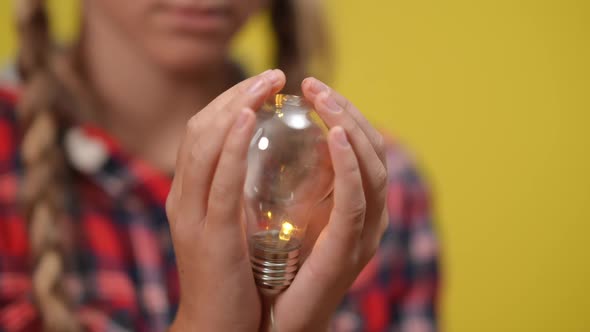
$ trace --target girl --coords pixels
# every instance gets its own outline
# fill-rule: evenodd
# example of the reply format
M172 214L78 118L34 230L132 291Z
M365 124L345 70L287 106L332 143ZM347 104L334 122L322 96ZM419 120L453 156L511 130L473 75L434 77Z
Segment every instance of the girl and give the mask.
M272 327L279 331L326 331L330 326L337 331L433 331L437 271L435 245L428 212L427 194L410 162L399 148L385 145L384 140L355 107L341 95L315 78L304 78L323 43L314 1L164 0L87 0L82 3L82 29L78 40L66 50L55 50L49 36L45 5L43 0L18 0L17 19L20 36L19 89L0 93L0 331L44 330L49 331L162 331L253 331L269 329L252 276L241 220L241 206L247 146L255 125L255 112L268 96L284 89L304 94L330 128L328 143L336 177L333 198L317 209L324 221L310 225L307 257L290 288L275 301ZM227 55L230 41L251 15L268 6L277 43L276 68L247 79Z

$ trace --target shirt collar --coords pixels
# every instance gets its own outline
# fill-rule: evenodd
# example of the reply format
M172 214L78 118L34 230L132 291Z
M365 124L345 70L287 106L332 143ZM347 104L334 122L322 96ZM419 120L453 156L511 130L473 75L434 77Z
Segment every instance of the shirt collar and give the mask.
M67 158L74 169L87 176L110 196L114 198L120 198L133 191L153 201L159 205L164 205L171 185L171 180L169 176L153 167L146 162L125 152L116 140L101 128L88 124L83 124L68 128L63 139Z

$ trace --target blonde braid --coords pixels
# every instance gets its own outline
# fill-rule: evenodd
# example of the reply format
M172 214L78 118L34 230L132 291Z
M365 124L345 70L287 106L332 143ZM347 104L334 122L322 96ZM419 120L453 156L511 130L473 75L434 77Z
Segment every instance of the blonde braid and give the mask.
M63 331L76 331L80 329L68 301L64 287L64 277L66 267L64 229L65 214L64 207L64 169L63 154L60 146L58 118L58 90L60 85L52 68L52 49L45 4L43 0L19 0L17 8L17 22L21 45L20 50L19 65L23 78L23 94L18 109L23 130L22 155L25 166L25 173L23 191L23 206L28 223L33 267L33 293L43 320L44 330L52 332Z

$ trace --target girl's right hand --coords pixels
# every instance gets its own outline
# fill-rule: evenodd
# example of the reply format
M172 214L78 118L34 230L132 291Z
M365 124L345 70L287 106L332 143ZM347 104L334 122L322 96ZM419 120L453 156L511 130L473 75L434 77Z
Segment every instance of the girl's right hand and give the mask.
M258 331L261 313L259 298L251 270L242 217L242 196L245 177L247 151L255 124L254 113L270 95L279 91L285 85L285 75L279 70L271 70L246 80L227 90L189 120L184 137L178 152L174 180L167 200L166 207L178 267L180 283L180 305L171 331Z

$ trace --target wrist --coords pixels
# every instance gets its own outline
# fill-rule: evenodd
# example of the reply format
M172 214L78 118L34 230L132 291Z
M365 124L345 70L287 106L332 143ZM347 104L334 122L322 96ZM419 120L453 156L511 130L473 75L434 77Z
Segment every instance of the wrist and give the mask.
M301 321L295 322L287 320L288 321L283 321L274 314L274 302L265 302L268 300L263 300L262 315L258 332L325 332L330 330L331 317L325 317L325 319L315 319L312 321ZM296 324L289 324L294 323Z
M199 312L192 313L186 312L180 308L179 308L175 317L168 329L167 332L190 332L213 331L234 331L255 332L260 331L256 328L258 325L258 321L246 322L232 321L218 316L217 320L214 316L207 313Z

